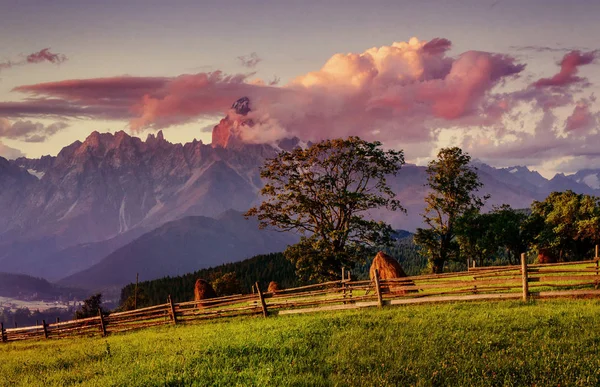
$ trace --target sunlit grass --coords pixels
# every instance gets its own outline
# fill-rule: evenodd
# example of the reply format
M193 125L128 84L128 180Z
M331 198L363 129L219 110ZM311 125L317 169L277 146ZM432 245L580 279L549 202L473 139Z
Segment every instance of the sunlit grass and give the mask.
M524 303L514 301L410 306L291 316L244 318L208 322L191 326L167 326L114 336L0 344L0 385L41 385L146 386L179 385L390 385L482 385L600 385L600 347L600 300L556 300Z

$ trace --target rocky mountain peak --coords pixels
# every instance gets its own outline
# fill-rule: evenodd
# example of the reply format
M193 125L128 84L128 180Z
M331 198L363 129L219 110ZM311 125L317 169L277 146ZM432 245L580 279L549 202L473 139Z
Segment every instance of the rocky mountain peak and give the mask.
M231 117L228 115L220 121L220 123L213 128L212 137L212 147L218 147L229 148L238 146L242 143L239 137L240 129L244 126L251 126L254 124L252 120L244 118L251 110L250 105L250 101L248 97L242 97L233 103L231 108L238 117Z
M236 101L232 104L232 107L238 115L246 115L251 111L250 106L250 102L249 98L244 96Z

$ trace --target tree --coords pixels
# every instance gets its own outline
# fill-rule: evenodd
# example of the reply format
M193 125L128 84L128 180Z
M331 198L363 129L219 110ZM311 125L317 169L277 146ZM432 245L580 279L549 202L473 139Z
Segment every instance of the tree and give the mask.
M562 260L570 260L581 259L592 250L593 246L600 242L600 198L593 196L575 193L570 190L563 192L553 192L543 201L534 201L532 205L532 227L535 232L535 246L539 250L544 249L552 253Z
M487 197L481 198L472 194L483 185L479 180L475 167L470 166L470 156L457 147L440 149L437 159L430 161L427 169L428 177L427 185L432 191L425 197L426 207L423 216L425 222L430 228L418 228L415 237L415 243L421 247L421 251L428 257L432 273L443 273L444 264L451 259L458 259L459 250L455 232L456 222L466 212L479 211Z
M508 254L508 261L512 264L519 264L520 260L520 254L526 252L530 248L533 241L533 236L530 231L529 224L529 216L525 210L517 210L513 209L508 205L505 204L499 207L495 207L491 213L492 219L490 226L490 231L494 236L496 246L504 248Z
M240 282L238 280L235 272L229 272L221 275L212 281L212 286L218 296L224 296L238 294L242 293Z
M79 319L98 316L102 310L101 306L102 302L102 296L100 292L96 294L91 296L88 299L84 300L84 303L80 309L76 311L75 318Z
M478 262L478 266L482 266L485 260L495 254L498 248L495 236L491 229L494 223L495 217L491 214L482 214L476 208L471 211L468 211L456 220L456 237L461 256L470 258Z
M356 136L345 139L324 140L305 149L297 148L290 152L282 152L276 157L267 161L261 171L261 177L267 181L261 192L265 199L260 206L249 210L245 216L258 216L261 229L270 226L282 231L294 231L300 233L301 239L299 243L288 248L284 254L296 266L297 274L302 278L313 280L330 279L338 277L342 267L352 268L356 263L364 260L365 254L372 253L372 247L386 245L391 241L392 228L384 222L366 219L365 215L371 210L384 207L390 210L404 210L386 181L386 176L395 175L404 163L403 151L380 150L381 142L365 142Z

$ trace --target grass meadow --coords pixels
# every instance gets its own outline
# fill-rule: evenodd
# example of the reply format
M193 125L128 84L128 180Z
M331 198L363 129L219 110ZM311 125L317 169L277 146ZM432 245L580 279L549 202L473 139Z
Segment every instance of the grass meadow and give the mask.
M259 317L229 319L184 326L166 326L110 336L0 344L0 386L178 386L182 385L215 386L409 386L600 386L600 299L536 301L528 303L513 301L417 305L263 318Z

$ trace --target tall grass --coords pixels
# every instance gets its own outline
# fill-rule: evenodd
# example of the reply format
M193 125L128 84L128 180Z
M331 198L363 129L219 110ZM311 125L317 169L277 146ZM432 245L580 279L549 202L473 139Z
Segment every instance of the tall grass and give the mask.
M428 386L432 385L465 386L579 385L584 386L600 385L600 300L556 300L524 303L514 301L410 306L267 318L242 318L187 326L163 327L115 336L17 343L0 345L0 385L176 386L181 385L302 385Z

